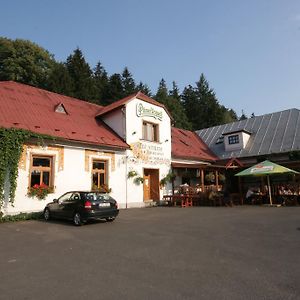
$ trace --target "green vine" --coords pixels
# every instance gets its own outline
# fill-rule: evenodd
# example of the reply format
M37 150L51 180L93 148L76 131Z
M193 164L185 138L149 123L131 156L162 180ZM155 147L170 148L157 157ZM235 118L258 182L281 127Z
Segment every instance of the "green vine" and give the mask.
M4 128L0 128L0 209L2 208L4 201L4 187L6 179L8 179L9 185L9 201L12 205L15 198L15 194L17 185L18 169L18 164L22 153L23 147L23 143L30 138L38 138L38 144L44 144L44 139L50 139L54 140L54 138L47 135L36 134L26 130L10 128L11 129Z

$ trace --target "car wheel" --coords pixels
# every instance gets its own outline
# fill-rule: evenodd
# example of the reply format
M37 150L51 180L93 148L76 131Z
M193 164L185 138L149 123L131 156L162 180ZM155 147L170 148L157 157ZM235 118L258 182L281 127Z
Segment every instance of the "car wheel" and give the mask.
M76 212L73 217L73 222L75 226L80 226L82 225L82 221L81 216L79 212Z
M107 220L105 221L112 222L115 220L115 217L110 217L105 219Z
M43 215L44 216L44 220L49 221L51 217L50 215L50 211L49 208L45 208Z

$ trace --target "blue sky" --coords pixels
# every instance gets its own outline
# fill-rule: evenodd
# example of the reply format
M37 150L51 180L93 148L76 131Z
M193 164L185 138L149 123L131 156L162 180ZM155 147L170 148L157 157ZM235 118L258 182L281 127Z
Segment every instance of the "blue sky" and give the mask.
M152 92L156 92L159 80L163 77L171 88L172 80L176 81L181 90L189 84L194 85L203 71L221 104L234 109L240 116L243 109L248 116L253 112L257 115L292 108L300 108L300 1L296 0L186 0L153 0L149 1L139 0L84 0L32 0L22 1L13 0L7 1L1 0L0 36L13 39L17 38L28 39L47 49L57 60L64 61L77 46L82 50L86 59L92 67L100 60L109 74L122 72L126 65L132 73L136 81L142 81L150 86Z

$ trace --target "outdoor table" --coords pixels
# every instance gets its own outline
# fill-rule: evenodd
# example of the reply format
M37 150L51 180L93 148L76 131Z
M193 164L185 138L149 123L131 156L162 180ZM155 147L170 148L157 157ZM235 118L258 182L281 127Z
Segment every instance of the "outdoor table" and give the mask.
M195 205L199 205L201 201L202 197L200 195L196 194L177 194L173 195L164 195L163 197L164 201L167 201L170 206L175 206L179 205L182 207L191 207Z

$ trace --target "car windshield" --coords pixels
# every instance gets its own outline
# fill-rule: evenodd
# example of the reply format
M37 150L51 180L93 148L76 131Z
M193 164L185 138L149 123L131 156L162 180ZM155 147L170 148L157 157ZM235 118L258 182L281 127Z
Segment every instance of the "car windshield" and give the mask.
M113 200L113 198L107 194L99 193L95 192L91 192L86 194L86 199L90 200L91 201L100 201L109 200Z

